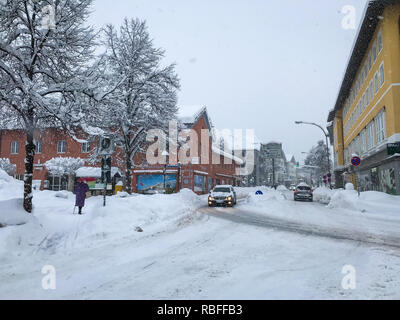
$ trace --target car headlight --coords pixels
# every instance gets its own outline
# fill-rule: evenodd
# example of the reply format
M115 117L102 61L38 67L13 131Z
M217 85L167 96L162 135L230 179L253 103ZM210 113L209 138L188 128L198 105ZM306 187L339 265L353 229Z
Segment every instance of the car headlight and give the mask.
M228 197L227 198L228 201L232 201L232 197L230 196Z
M210 196L209 195L209 199L208 197L209 201L213 201L214 199L214 197Z

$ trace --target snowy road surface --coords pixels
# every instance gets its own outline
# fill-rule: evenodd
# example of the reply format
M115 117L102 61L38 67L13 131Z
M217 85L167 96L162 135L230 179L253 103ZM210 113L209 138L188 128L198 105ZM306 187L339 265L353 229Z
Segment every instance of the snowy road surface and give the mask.
M341 228L328 227L310 223L289 221L282 218L271 217L240 208L236 208L230 211L226 210L225 211L208 208L203 208L201 212L210 216L231 221L237 223L272 229L279 231L282 231L298 233L303 235L330 238L334 240L343 240L356 241L365 244L388 246L400 249L400 233L393 235L388 235L368 233L368 231L358 231L352 227L344 226ZM311 206L319 206L318 210L324 210L324 208L318 203L303 205L299 203L295 205L301 210L301 206L304 206L304 210ZM400 231L400 223L398 222L397 226Z
M122 207L128 208L129 202L140 198L122 199L110 198L110 208L120 205L111 215L102 212L97 198L88 199L87 216L71 216L68 212L58 217L67 226L71 218L75 229L34 236L27 242L22 233L27 226L0 228L0 236L6 245L0 247L0 298L35 299L278 299L400 299L400 253L399 242L400 218L390 214L380 217L365 201L365 213L335 209L316 203L298 203L279 193L270 192L264 198L250 199L233 208L210 208L201 205L191 213L166 223L152 224L143 227L144 233L137 233L125 218L117 224L110 226L111 222L123 213ZM43 290L41 269L45 265L53 265L56 270L56 290ZM354 266L356 289L346 291L342 286L342 268L347 265ZM178 198L159 196L158 200L172 211ZM53 227L54 222L47 216L41 222ZM41 205L57 207L55 202ZM48 194L38 194L37 199ZM136 207L143 202L134 202ZM17 243L27 243L23 247Z

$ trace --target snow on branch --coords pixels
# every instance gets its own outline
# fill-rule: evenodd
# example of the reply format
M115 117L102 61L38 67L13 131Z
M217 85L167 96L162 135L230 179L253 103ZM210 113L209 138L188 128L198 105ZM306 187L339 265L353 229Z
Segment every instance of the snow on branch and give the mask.
M67 157L65 158L61 157L57 157L59 158L54 158L46 162L45 165L46 169L53 175L57 176L70 175L75 174L76 170L77 170L85 165L85 160L84 160L80 158L75 158Z

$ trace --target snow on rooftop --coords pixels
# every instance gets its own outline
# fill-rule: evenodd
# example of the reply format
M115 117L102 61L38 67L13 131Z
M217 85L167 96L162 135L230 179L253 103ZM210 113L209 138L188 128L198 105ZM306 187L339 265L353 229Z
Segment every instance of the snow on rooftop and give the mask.
M79 178L101 178L101 168L99 167L83 167L76 170L76 177ZM117 167L112 167L111 170L111 176L115 176L118 172L122 177L123 175L123 174L121 170Z
M215 146L212 146L212 151L225 157L226 158L231 159L237 163L238 164L244 164L244 161L241 159L235 156L220 149Z

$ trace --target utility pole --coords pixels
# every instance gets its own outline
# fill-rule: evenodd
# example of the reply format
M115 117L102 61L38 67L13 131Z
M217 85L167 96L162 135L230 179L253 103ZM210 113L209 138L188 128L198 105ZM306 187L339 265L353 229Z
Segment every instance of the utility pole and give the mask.
M275 189L275 179L276 181L275 176L275 158L272 158L272 163L273 179L273 186Z

